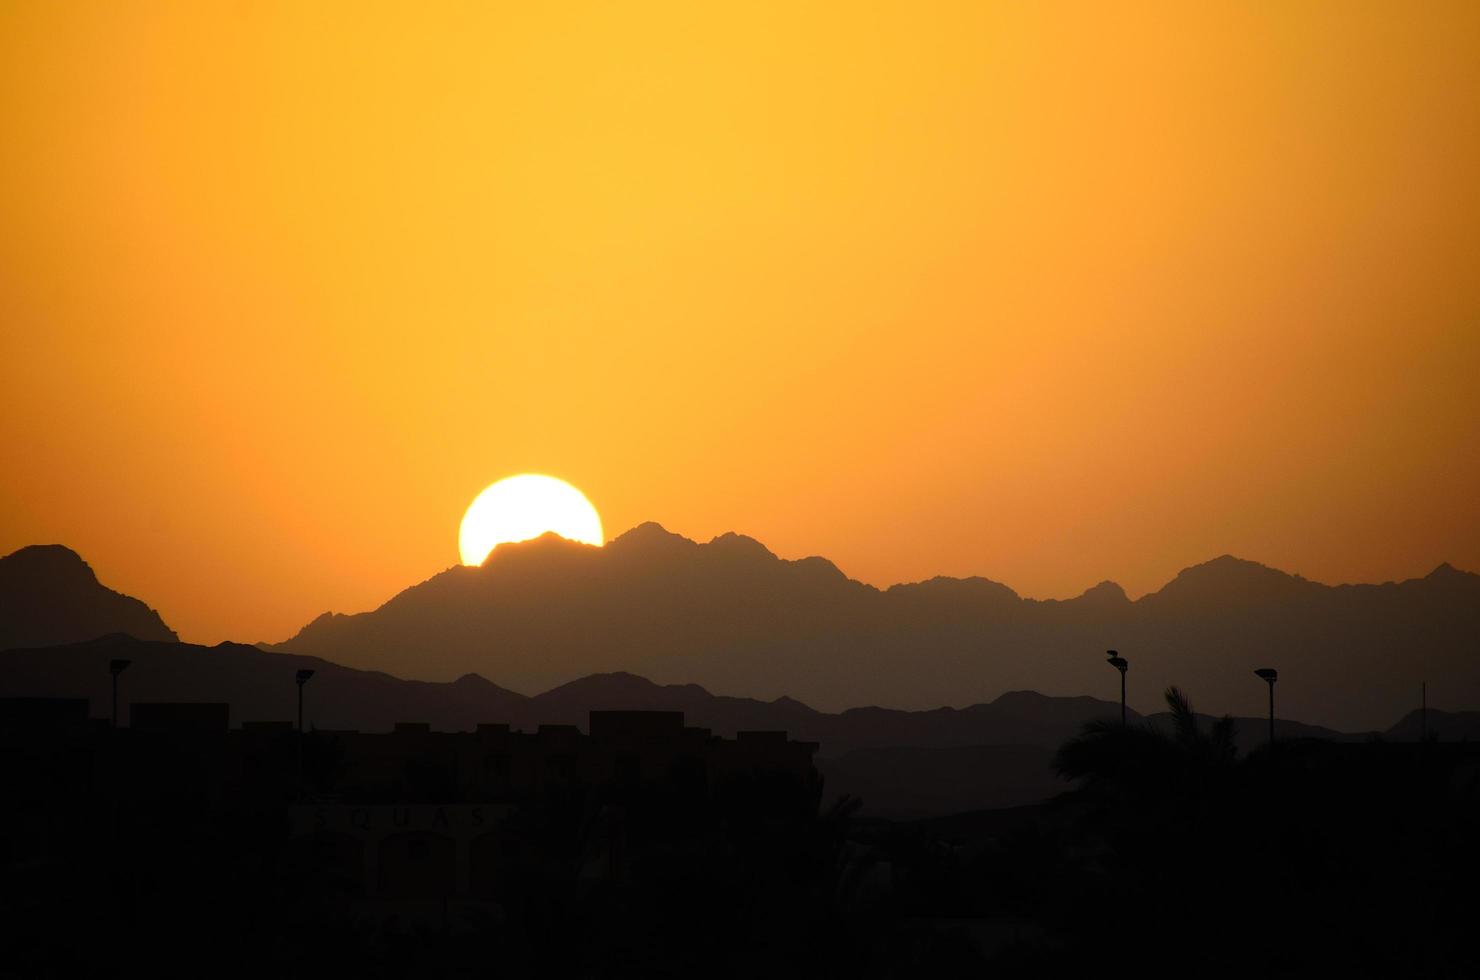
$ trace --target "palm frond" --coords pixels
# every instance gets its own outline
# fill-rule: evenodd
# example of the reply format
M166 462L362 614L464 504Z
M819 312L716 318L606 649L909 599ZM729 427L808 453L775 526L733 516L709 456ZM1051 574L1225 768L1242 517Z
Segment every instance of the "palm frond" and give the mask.
M1148 727L1126 726L1115 721L1101 720L1086 723L1080 733L1061 745L1054 757L1054 769L1066 779L1100 779L1123 774L1130 769L1143 768L1151 761L1164 754L1165 737Z
M1200 737L1195 713L1189 698L1174 684L1166 689L1164 696L1173 717L1175 739L1184 746L1196 745Z

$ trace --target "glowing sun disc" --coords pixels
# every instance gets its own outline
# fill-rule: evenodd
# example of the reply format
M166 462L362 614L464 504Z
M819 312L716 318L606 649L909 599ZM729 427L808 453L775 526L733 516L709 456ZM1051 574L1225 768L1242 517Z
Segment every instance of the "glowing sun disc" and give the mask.
M461 560L466 565L481 565L496 545L531 539L551 531L567 539L599 546L605 542L598 512L580 490L557 478L535 474L521 474L500 480L483 490L469 506L461 522L459 540Z

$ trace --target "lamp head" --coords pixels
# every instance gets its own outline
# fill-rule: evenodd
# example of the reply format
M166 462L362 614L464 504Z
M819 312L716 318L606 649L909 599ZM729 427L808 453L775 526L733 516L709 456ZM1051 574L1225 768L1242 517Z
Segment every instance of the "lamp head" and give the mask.
M301 669L296 672L295 680L299 687L303 685L315 675L314 669Z
M109 663L109 670L111 675L116 676L120 674L130 666L132 661L128 659L120 659L111 659Z
M1254 671L1257 676L1269 683L1272 684L1277 680L1278 676L1277 670L1272 668L1259 668Z
M1128 669L1128 660L1117 655L1111 655L1107 661L1110 665L1123 673ZM1115 652L1109 651L1113 654Z

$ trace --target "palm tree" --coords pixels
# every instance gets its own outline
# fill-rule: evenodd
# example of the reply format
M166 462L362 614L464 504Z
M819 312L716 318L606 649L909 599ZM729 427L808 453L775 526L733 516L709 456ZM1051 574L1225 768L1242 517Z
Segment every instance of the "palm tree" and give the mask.
M1055 769L1065 778L1081 781L1085 787L1112 784L1126 790L1160 791L1175 788L1175 781L1223 769L1235 761L1234 720L1226 714L1205 731L1199 724L1190 701L1182 691L1173 685L1163 694L1173 718L1170 732L1149 725L1127 726L1107 720L1091 722L1080 733L1060 747L1054 759Z

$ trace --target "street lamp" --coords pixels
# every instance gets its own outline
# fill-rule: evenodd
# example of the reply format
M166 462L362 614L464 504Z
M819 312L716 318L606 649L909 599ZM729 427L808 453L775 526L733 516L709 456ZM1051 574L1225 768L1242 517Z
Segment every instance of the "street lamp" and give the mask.
M1107 650L1108 663L1119 671L1121 684L1120 701L1122 726L1126 725L1126 681L1125 677L1128 666L1127 660L1119 656L1117 650Z
M298 691L298 713L297 726L299 737L297 741L297 793L301 795L303 791L304 781L304 751L303 690L305 685L315 674L314 669L301 669L296 672L295 679Z
M109 661L109 668L112 684L112 727L116 729L118 721L118 676L131 665L131 660L114 658Z
M311 669L301 669L296 672L295 678L298 690L298 718L297 725L300 735L304 733L303 712L303 691L305 684L314 676L315 671Z
M1260 668L1253 671L1257 676L1266 681L1268 685L1269 696L1268 738L1271 745L1274 741L1275 708L1274 703L1274 687L1278 677L1278 670L1271 668Z

